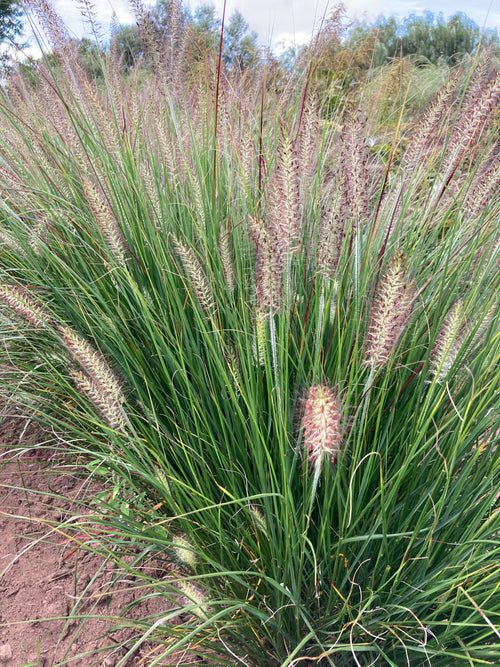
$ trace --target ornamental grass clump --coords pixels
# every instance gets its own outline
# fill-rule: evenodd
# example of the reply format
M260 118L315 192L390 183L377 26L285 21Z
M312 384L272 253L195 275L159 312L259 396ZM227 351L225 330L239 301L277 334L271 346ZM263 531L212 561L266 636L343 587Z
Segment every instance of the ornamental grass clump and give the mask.
M30 83L17 71L6 82L0 97L0 324L1 332L0 393L7 407L44 428L44 447L74 461L84 478L102 480L104 491L63 527L77 548L99 551L115 565L115 583L133 576L142 600L159 599L159 612L139 619L126 608L116 623L135 627L134 639L122 641L121 667L143 646L151 666L201 658L215 665L430 665L495 664L500 654L500 515L498 511L500 348L498 297L500 277L500 200L497 187L497 73L488 55L451 73L427 115L394 125L374 109L369 85L339 93L336 108L322 99L324 70L315 66L342 18L337 11L298 61L289 85L264 56L248 70L225 66L217 51L189 61L189 31L176 30L162 37L139 2L134 2L148 66L125 69L115 45L101 56L99 79L92 81L61 22L46 1L27 3L46 28L53 56L37 63ZM71 618L76 623L91 617L76 600ZM374 136L390 155L369 147Z

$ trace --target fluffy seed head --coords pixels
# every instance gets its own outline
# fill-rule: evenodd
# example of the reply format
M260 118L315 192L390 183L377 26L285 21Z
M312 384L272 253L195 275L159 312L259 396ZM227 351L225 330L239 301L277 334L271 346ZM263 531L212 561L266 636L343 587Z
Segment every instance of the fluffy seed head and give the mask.
M177 254L179 257L193 289L202 307L210 317L215 309L215 304L212 291L209 283L202 266L193 249L184 245L174 237L172 237L173 244Z
M71 375L78 390L92 402L108 425L114 430L121 430L125 425L123 414L120 405L101 385L86 374L78 370L72 370Z
M281 309L283 301L283 288L286 259L283 248L278 241L274 229L269 227L264 221L254 218L250 218L249 225L249 234L255 249L255 276L257 311L261 313L277 312Z
M342 444L340 404L334 389L324 385L314 385L310 388L305 402L302 422L304 446L308 449L310 462L314 467L321 466L325 456L329 456L334 464L337 459Z
M28 0L26 5L33 11L40 22L44 30L44 34L47 35L52 45L55 49L59 49L63 47L69 39L69 34L61 18L56 13L51 3L47 0Z
M344 240L346 223L344 209L342 205L342 192L341 192L343 176L341 175L326 209L320 221L318 237L317 262L318 271L325 281L329 281L334 275L339 262L343 240Z
M0 303L4 303L10 309L25 319L36 328L47 328L51 323L50 317L43 310L27 292L26 290L18 286L9 286L5 285L0 287Z
M227 226L226 229L222 230L219 235L219 253L223 268L227 286L230 292L234 291L236 283L235 269L232 254L230 242L230 230Z
M119 381L102 355L93 348L89 343L68 327L61 328L61 334L66 348L74 359L80 366L83 371L73 370L71 374L79 391L91 401L111 428L118 430L124 426L124 417L121 405L126 401Z
M351 228L353 233L365 219L368 211L368 185L369 181L368 168L369 156L368 149L365 139L366 131L365 122L360 111L348 109L341 137L340 152L340 163L342 171L340 182L340 213L344 228Z
M440 329L435 346L431 354L431 360L430 369L432 374L436 376L436 380L439 384L444 381L450 372L451 368L457 357L463 342L463 330L462 332L463 320L462 316L463 310L463 302L457 301L452 307L446 316Z
M125 263L125 246L118 223L107 203L97 189L90 180L84 179L83 183L85 194L96 221L100 229L105 242L111 254L117 263L123 266Z
M379 285L370 315L366 345L365 363L375 369L386 364L395 348L409 320L414 296L413 287L407 278L407 272L403 254L398 252L390 264Z
M257 506L250 504L248 507L252 517L252 520L256 528L263 532L267 536L267 526L265 518L261 510Z
M315 163L318 153L318 142L321 136L320 127L320 117L317 110L317 103L313 96L309 96L304 106L304 110L302 116L302 121L299 134L299 148L297 161L300 179L305 184L309 183L314 175L315 169Z
M172 494L171 484L167 477L167 476L162 468L157 468L155 475L156 478L161 484L164 488L168 496L171 496Z
M464 157L471 149L498 105L500 98L500 71L493 79L486 81L479 77L480 88L472 83L472 89L467 96L461 109L452 135L448 144L442 167L443 178L445 182L454 172Z
M0 232L0 247L4 246L10 251L22 256L24 253L24 251L20 244L13 238L1 231Z
M293 143L289 135L284 135L280 143L278 153L278 162L269 193L270 204L269 211L269 223L273 237L273 242L277 244L285 256L300 244L300 221L301 213L298 164L294 152Z
M207 596L202 592L200 588L189 581L180 581L178 585L181 591L189 601L189 602L198 605L190 611L203 621L207 621L212 610L208 603Z
M195 568L197 561L196 555L193 549L193 546L185 535L178 535L173 537L173 552L178 561L191 568Z
M63 327L61 333L65 346L72 356L80 365L87 374L90 377L97 383L103 386L107 393L113 397L118 403L123 403L125 399L122 392L120 383L114 375L107 362L86 340L82 338L74 331L68 327Z
M409 147L404 156L402 161L406 174L410 174L421 165L425 165L429 158L430 148L432 143L435 138L439 125L448 108L453 96L458 81L459 71L451 78L448 83L438 91L433 102L424 114L416 130Z
M466 218L473 219L479 217L491 199L492 195L500 189L500 145L498 145L491 155L488 160L484 161L482 166L478 174L472 183L469 191L464 201L463 211Z

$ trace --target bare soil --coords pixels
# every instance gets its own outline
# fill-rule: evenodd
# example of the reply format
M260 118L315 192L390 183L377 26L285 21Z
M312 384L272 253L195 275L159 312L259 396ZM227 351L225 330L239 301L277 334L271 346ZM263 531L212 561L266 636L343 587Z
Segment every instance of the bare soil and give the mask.
M115 588L108 587L116 570L98 555L77 549L64 530L64 520L72 520L81 500L87 495L97 492L98 486L84 479L66 463L55 460L58 455L35 448L37 433L26 431L21 420L5 419L0 424L0 667L51 667L66 665L74 667L114 667L124 656L123 642L140 636L136 628L116 628L118 619L126 612L127 618L141 618L163 614L168 611L168 604L163 597L152 597L130 609L128 605L145 592L132 577L123 577ZM126 667L149 664L158 654L158 646L143 645L126 661ZM185 661L181 655L171 661L160 664L179 664ZM21 434L24 453L15 452Z

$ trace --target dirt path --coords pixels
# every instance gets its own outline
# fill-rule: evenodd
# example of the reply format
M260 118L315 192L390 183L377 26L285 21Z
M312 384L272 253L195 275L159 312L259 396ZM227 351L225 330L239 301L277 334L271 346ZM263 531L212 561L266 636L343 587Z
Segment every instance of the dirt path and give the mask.
M13 459L12 446L18 438L21 425L13 420L4 421L0 426L0 667L52 667L57 665L114 667L125 654L120 645L127 638L134 637L137 632L132 629L113 630L113 618L119 617L138 594L138 583L130 578L121 579L118 589L109 594L108 585L113 575L112 567L98 556L77 550L64 534L64 521L69 520L75 510L75 503L94 490L75 471L48 458L48 454L33 448ZM136 618L163 613L167 609L164 598L154 597L126 612ZM143 646L126 663L127 667L134 665L147 665L159 647ZM77 615L90 615L91 619L67 618L77 603ZM172 664L184 662L178 655ZM25 432L23 443L31 436Z

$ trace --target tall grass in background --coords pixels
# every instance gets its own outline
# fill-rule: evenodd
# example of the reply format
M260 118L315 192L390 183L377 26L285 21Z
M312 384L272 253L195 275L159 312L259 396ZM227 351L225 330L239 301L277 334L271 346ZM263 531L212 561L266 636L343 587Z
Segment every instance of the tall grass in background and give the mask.
M44 426L47 444L75 457L83 474L102 477L108 491L65 528L78 545L105 553L124 573L136 575L145 595L165 598L165 614L133 622L138 632L118 666L146 640L155 644L146 664L161 665L180 651L219 665L493 665L500 656L500 518L498 510L499 275L498 112L500 81L485 53L466 71L457 70L407 137L403 152L396 119L388 156L369 149L368 137L377 133L365 93L325 122L312 82L315 52L293 88L277 90L264 64L250 74L225 74L214 59L206 77L182 71L182 49L159 45L139 2L134 3L150 52L154 75L139 82L133 72L124 78L111 49L102 86L89 83L60 21L46 2L29 2L42 17L59 65L41 66L36 86L15 75L7 84L1 103L1 379L7 411L15 409Z

